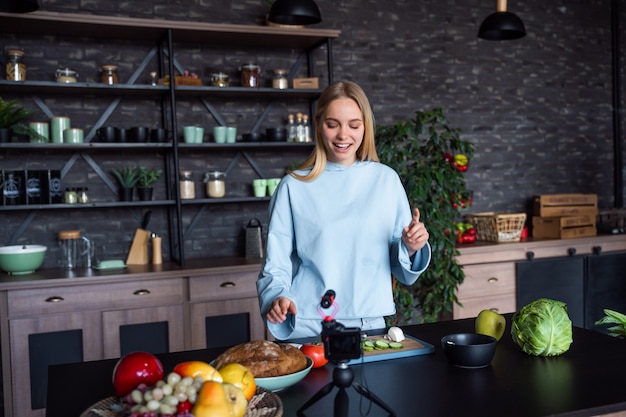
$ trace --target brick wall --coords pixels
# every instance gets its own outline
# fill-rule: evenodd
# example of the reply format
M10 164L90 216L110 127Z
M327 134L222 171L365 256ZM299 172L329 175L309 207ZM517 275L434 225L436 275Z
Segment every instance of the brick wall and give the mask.
M466 177L470 189L474 190L474 211L527 211L532 195L565 192L599 193L601 208L614 207L610 1L603 0L509 1L509 9L523 18L528 34L524 39L507 42L489 42L475 38L480 21L495 10L495 0L482 0L472 3L457 0L435 1L317 0L325 21L313 27L340 29L342 34L334 43L334 79L354 80L363 86L369 95L379 124L390 124L409 117L417 110L443 106L450 122L463 130L462 137L476 144L476 153ZM57 67L68 65L79 71L82 80L97 77L98 64L119 63L121 74L127 74L153 45L134 42L112 45L84 40L2 35L0 41L2 48L18 45L26 49L30 76L49 80ZM250 0L237 2L140 0L132 2L42 0L42 10L50 11L242 24L262 23L266 7L265 0ZM141 212L87 210L64 215L57 212L38 213L31 226L22 233L19 228L28 213L3 213L0 230L3 242L48 243L52 248L57 230L78 225L111 254L124 256ZM266 220L266 204L211 206L189 234L186 246L194 257L243 254L243 228L251 216ZM249 57L232 50L210 51L197 44L184 56L176 56L187 67L196 69L204 78L219 68L233 68ZM72 114L73 120L88 127L103 104L97 100L56 97L48 103ZM154 104L125 101L112 117L114 123L131 126L139 120L158 120ZM243 130L264 103L244 106L230 101L218 108L228 122L236 124ZM276 175L301 155L260 154L260 166ZM191 122L212 125L214 121L200 102L180 105L179 114ZM278 53L261 51L251 58L269 70L289 58ZM37 155L24 155L17 159L0 159L1 167L36 166L42 162ZM243 167L233 187L244 194L249 179L255 174ZM200 173L207 165L224 166L226 159L189 160ZM159 212L153 220L153 230L164 233L168 217ZM292 108L284 107L271 115L270 122L280 123L281 115ZM78 164L67 177L87 175ZM102 164L108 168L120 163L113 155ZM626 6L622 0L622 27L626 27ZM626 39L622 34L622 58ZM45 158L63 158L56 153ZM195 213L188 213L187 225Z

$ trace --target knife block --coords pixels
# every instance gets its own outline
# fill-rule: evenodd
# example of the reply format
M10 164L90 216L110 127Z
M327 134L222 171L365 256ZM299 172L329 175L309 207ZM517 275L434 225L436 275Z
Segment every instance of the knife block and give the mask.
M148 240L150 235L149 231L141 229L137 229L129 252L126 261L126 265L146 265L149 263L148 250Z

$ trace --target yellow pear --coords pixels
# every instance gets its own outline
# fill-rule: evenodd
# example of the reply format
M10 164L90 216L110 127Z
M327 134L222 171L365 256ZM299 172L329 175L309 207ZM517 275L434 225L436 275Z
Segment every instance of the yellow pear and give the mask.
M475 319L475 329L476 333L492 336L499 341L504 333L506 325L506 320L504 316L492 310L482 310Z
M247 407L247 401L242 391L234 385L215 381L207 381L203 383L191 412L195 417L244 417Z

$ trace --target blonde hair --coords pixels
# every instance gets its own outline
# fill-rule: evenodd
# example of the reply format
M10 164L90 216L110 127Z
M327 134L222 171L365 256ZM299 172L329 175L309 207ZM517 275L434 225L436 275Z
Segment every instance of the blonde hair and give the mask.
M361 87L355 83L346 81L341 81L329 85L322 93L319 99L314 120L316 135L315 147L311 153L303 163L297 168L289 173L298 180L311 181L318 177L324 171L327 160L327 156L322 137L322 127L328 107L333 101L343 98L348 98L353 100L358 106L362 114L364 126L364 135L362 143L356 153L357 161L379 161L375 145L375 123L373 113L368 99L365 93ZM302 169L310 169L309 173L305 175L300 175L293 171Z

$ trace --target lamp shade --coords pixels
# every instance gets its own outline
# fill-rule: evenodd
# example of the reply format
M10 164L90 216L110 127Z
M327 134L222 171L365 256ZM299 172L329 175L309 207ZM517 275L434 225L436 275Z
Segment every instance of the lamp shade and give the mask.
M478 33L479 38L487 40L512 40L524 37L526 35L526 31L523 22L518 16L513 13L505 11L499 11L488 16L480 26Z
M39 9L39 5L37 0L0 0L0 12L17 13L26 13L35 11Z
M322 21L320 9L313 0L275 0L271 8L268 16L268 20L273 23L291 25L306 25L318 23Z

